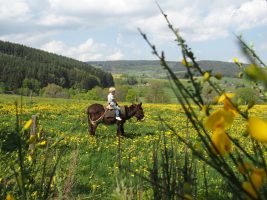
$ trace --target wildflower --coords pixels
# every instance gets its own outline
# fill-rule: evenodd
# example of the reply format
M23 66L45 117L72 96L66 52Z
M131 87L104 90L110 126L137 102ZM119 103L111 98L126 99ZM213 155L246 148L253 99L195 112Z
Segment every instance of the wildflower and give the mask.
M6 199L7 200L14 200L14 198L12 194L7 194Z
M251 171L251 175L250 177L251 181L256 188L259 188L263 186L265 175L266 177L266 173L264 169L258 168L254 168L252 172Z
M33 197L37 197L37 191L36 191L32 193L31 196Z
M185 59L183 59L182 62L183 65L187 67L192 67L192 63L190 63Z
M182 62L183 65L186 66L187 66L187 63L185 59L183 59Z
M32 156L30 155L28 155L27 158L29 162L32 162Z
M238 58L234 57L233 59L234 63L238 64L239 62Z
M224 102L228 97L230 99L234 97L236 95L233 93L225 93L223 94L219 97L218 102Z
M251 181L256 188L261 188L259 187L263 186L264 179L264 175L263 177L260 173L258 173L255 171L253 171L250 177L251 179Z
M260 142L267 142L267 122L264 121L256 117L250 117L248 121L248 131L251 136Z
M193 200L192 196L188 194L185 194L184 197L184 199L189 200Z
M32 124L32 119L31 119L29 120L28 120L22 129L22 131L28 130Z
M209 72L205 72L203 75L204 81L208 81L210 78L210 73Z
M224 155L230 152L231 150L231 143L230 139L227 134L224 130L223 128L216 128L211 138L212 142L216 149L214 149L214 153L217 154Z
M250 182L246 181L247 182L243 182L242 185L242 186L244 189L245 190L253 197L256 199L258 195L257 196L257 192L254 188Z
M30 144L35 142L36 138L36 135L30 135L30 137L28 141Z
M214 112L208 117L204 124L205 128L210 130L214 130L219 127L223 127L225 129L229 128L232 125L234 118L233 114L224 110L218 110Z
M44 140L40 142L39 141L39 146L44 146L48 143L46 142L48 141Z
M233 113L235 117L237 114L237 112L235 107L231 101L229 100L235 96L235 94L233 93L225 93L221 95L218 100L218 103L223 102L224 106L224 109L227 111L229 111Z

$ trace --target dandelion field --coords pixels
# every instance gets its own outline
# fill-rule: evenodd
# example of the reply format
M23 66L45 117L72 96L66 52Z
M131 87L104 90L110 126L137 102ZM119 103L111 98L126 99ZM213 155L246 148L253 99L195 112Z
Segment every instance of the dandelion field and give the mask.
M53 147L47 162L47 169L50 163L54 163L59 156L60 150L65 148L51 182L49 198L56 199L149 199L157 198L157 189L152 187L162 187L169 186L170 190L177 188L184 193L184 197L189 199L193 196L198 199L225 199L234 198L231 192L231 187L223 177L219 176L214 169L197 159L196 155L181 142L177 135L185 139L201 152L202 145L196 135L195 129L191 126L179 105L167 104L143 104L146 119L143 123L132 119L125 124L126 138L116 137L116 127L101 125L97 128L96 137L89 137L88 131L87 117L85 111L90 102L73 100L32 98L23 97L21 107L19 102L18 110L20 117L20 123L22 127L33 114L38 115L38 132L45 136L47 143L45 147L40 144L39 153L40 157L34 162L34 156L26 152L24 158L25 166L31 165L42 166L42 154L47 153L46 147ZM0 196L3 200L10 192L15 197L19 195L11 166L18 167L15 160L18 156L7 151L1 151L0 180ZM19 96L0 95L1 129L15 130L16 112L15 101L22 101ZM241 141L241 144L245 146L250 155L254 155L253 143L249 137L245 137L247 124L241 117L237 117L229 131L229 135ZM251 115L266 119L267 105L258 105L250 110ZM36 199L40 193L39 189L32 186L30 182L25 181L25 187L29 192L28 199ZM32 172L36 180L40 178L37 170ZM9 137L4 137L1 142L2 147ZM173 127L172 132L166 125ZM235 172L241 175L236 167ZM169 174L173 177L165 179ZM164 118L164 123L158 117ZM155 181L163 184L157 185Z

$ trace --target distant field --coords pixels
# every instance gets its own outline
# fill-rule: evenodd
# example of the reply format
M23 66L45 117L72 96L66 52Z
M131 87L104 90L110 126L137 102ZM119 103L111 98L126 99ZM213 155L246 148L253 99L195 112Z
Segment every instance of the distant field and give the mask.
M246 80L242 79L227 77L223 77L223 79L219 81L214 80L220 85L220 87L226 91L236 92L237 88L244 87L251 87L250 83ZM168 79L160 78L143 78L143 80L149 83L155 82L160 83L163 87L164 92L168 95L169 99L169 103L177 103L177 99L170 84L170 82ZM121 74L113 74L113 75L115 82L116 85L120 85L117 83L121 81ZM149 86L139 87L141 86L136 85L132 85L131 87L138 91L145 89L149 89ZM186 79L180 79L185 86L189 86Z

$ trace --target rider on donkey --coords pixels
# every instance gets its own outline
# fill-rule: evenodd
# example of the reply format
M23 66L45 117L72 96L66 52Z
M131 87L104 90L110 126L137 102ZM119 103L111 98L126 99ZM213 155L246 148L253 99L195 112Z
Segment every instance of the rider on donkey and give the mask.
M114 109L115 109L116 116L116 120L120 121L122 120L119 115L120 115L120 108L117 103L117 101L116 101L114 96L115 94L116 89L114 87L110 87L112 88L109 88L109 93L107 99L108 97L108 104Z

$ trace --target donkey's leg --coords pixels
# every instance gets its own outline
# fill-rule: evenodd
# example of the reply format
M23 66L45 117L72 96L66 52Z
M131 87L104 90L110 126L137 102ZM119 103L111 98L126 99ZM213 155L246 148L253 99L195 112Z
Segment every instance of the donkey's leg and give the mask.
M122 136L125 136L124 129L124 124L122 122L120 126Z
M90 127L89 134L92 136L96 135L95 134L96 129L98 125L96 124L94 124L90 123Z
M118 137L121 136L122 133L121 132L120 124L117 120L117 135Z
M123 123L119 122L117 122L117 136L124 136L124 132Z

